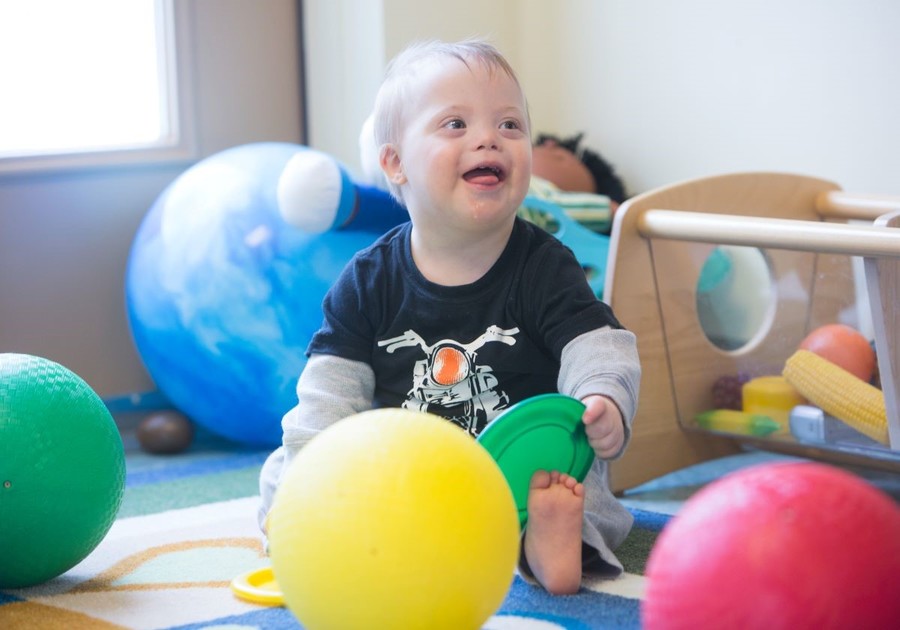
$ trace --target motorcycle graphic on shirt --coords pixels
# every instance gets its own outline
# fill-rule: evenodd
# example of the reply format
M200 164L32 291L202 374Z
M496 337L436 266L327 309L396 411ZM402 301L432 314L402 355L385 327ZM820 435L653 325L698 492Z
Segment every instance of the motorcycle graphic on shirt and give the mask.
M445 339L429 346L414 330L407 330L403 335L378 342L378 347L386 347L387 353L393 353L397 348L420 347L426 357L415 363L413 371L413 384L402 407L411 410L436 413L445 417L475 436L502 410L509 406L509 396L498 388L499 383L490 366L476 364L477 351L487 343L500 343L510 346L516 344L515 335L519 332L519 328L505 329L492 325L479 337L467 344L453 340Z

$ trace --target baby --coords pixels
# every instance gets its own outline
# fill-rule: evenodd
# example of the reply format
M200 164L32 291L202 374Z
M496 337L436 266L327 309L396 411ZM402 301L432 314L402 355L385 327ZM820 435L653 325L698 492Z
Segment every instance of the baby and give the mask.
M282 474L298 451L317 433L343 418L374 407L398 407L439 414L476 437L492 419L515 403L542 393L560 392L581 400L586 406L582 419L597 457L584 483L558 471L540 471L532 477L520 562L520 573L556 595L577 592L584 574L615 577L622 569L612 550L625 539L633 519L608 490L606 462L624 452L637 402L640 372L634 334L624 330L607 305L595 298L575 257L557 239L515 215L530 185L532 148L529 117L523 91L510 65L494 47L478 39L456 43L429 41L412 45L391 62L375 102L374 131L381 165L392 194L406 206L411 220L389 231L352 259L323 301L324 323L310 341L307 364L297 384L298 404L285 415L283 445L271 455L261 471L262 524Z

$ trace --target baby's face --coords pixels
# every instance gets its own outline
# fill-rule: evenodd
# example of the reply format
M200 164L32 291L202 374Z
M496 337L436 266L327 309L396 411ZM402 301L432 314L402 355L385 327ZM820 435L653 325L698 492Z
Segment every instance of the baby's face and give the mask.
M386 167L387 175L402 187L405 202L417 229L443 230L448 229L476 232L509 225L528 189L531 172L531 149L526 107L523 95L517 83L500 69L489 69L474 59L468 67L458 60L449 58L432 61L418 68L415 78L417 82L404 106L404 125L392 168L390 159Z

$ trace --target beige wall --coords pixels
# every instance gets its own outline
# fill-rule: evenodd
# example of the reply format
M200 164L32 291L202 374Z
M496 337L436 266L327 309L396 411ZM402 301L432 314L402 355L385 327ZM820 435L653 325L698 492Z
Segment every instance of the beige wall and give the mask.
M153 387L135 352L127 325L124 301L124 277L130 246L140 222L160 191L190 164L180 163L138 167L122 166L36 175L0 175L0 352L21 352L46 357L73 369L103 396L145 391ZM238 144L268 140L301 141L300 87L296 32L295 0L266 0L263 6L241 0L177 0L188 3L194 38L191 50L198 157Z

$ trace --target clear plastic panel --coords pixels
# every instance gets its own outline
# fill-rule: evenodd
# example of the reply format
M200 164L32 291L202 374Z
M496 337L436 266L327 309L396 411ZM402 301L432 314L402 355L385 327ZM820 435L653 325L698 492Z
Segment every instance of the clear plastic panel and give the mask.
M869 457L900 460L900 447L873 439L855 428L853 423L813 406L781 375L785 363L811 331L830 324L843 324L861 333L871 345L860 349L860 361L865 362L865 350L875 350L875 335L862 258L843 255L673 241L654 240L653 247L655 262L654 271L660 292L672 297L661 302L676 407L680 423L686 429L842 451ZM881 388L877 366L868 381L876 387ZM838 395L852 396L849 390Z

